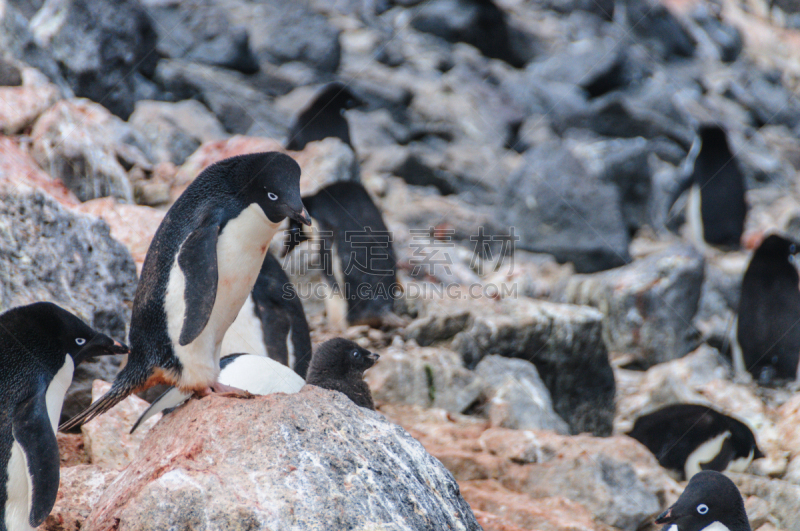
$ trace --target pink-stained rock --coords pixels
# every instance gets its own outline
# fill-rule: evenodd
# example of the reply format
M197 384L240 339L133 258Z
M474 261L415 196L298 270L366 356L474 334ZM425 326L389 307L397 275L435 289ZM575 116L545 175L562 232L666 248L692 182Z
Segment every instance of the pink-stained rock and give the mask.
M111 236L125 245L131 253L137 268L137 272L141 273L142 266L151 241L165 215L164 211L145 206L120 203L113 198L107 197L88 201L80 205L78 209L85 213L93 215L102 219L108 224L111 230Z
M78 531L82 529L84 522L107 487L120 472L115 469L102 468L95 465L78 465L60 469L60 483L56 502L45 522L37 529L41 531Z
M356 406L341 394L307 385L301 392L289 395L278 393L245 400L212 395L200 400L192 400L163 419L148 435L138 455L97 501L83 531L120 531L180 529L318 530L341 529L390 529L395 530L444 529L478 531L479 526L451 474L403 429L387 421L381 414Z
M81 434L74 434L57 432L57 441L59 449L60 467L70 467L78 465L89 464L90 460L85 448L83 437Z
M5 195L11 192L24 193L34 190L40 190L51 196L64 206L72 207L80 203L77 197L59 180L51 177L41 169L28 152L24 151L14 138L0 136L0 189Z
M162 417L159 413L140 426L134 434L129 433L132 426L149 405L146 401L131 395L104 414L81 427L88 453L93 464L105 468L121 469L138 456L139 448L147 433ZM111 384L100 380L95 380L92 389L92 400L96 400L110 389Z
M7 134L18 134L28 127L44 112L60 98L60 93L56 86L48 82L45 76L33 68L25 67L22 71L22 86L0 86L0 133Z

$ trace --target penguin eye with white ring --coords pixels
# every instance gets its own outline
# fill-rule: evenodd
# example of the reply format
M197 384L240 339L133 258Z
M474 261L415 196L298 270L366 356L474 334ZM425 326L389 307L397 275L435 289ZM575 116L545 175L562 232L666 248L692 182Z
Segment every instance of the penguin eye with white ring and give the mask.
M87 341L83 338L76 338L75 341L77 345L81 346L85 344L86 342Z
M275 194L271 192L270 192L267 194L270 200L274 201L278 199L278 196Z
M708 506L705 504L701 504L697 506L697 512L702 515L705 515L709 510Z
M353 351L352 353L352 357L357 358L361 357L360 356L360 352L358 351Z

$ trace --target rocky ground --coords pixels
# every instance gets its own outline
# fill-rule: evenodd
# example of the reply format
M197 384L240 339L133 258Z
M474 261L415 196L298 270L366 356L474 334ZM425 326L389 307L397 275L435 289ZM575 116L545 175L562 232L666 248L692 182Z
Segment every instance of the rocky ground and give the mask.
M291 153L302 166L304 194L337 180L361 180L381 208L393 237L406 294L396 307L408 326L392 331L353 327L341 332L328 325L320 299L303 300L315 343L341 333L382 354L367 376L382 416L349 409L347 404L305 391L306 402L333 408L324 419L295 419L315 451L329 466L320 471L297 449L264 448L251 463L242 447L202 446L200 434L181 443L167 437L188 422L185 410L147 433L124 435L144 404L133 398L79 434L62 434L62 493L44 529L108 529L116 515L162 529L176 522L195 528L310 529L325 523L291 520L332 510L291 496L340 488L344 477L353 492L378 501L338 516L345 528L356 513L394 529L425 528L430 522L490 530L639 530L675 499L682 489L641 445L624 435L638 415L663 405L686 401L709 404L750 424L765 455L736 477L755 530L800 530L800 401L790 386L763 388L731 374L728 336L750 247L767 230L778 229L800 238L800 98L800 7L788 0L500 0L495 3L461 0L278 0L0 0L0 309L45 299L66 306L100 330L124 341L136 282L150 239L169 205L206 165L237 153L283 149L293 117L324 83L340 79L368 103L347 113L354 149L332 138ZM699 252L683 236L682 215L665 211L698 122L723 123L749 186L745 251L724 254ZM88 404L94 379L113 380L119 359L80 365L63 411L67 418ZM423 483L404 487L419 498L414 513L400 517L400 499L386 482L399 461L411 462ZM309 434L339 433L344 422L375 439L356 448L349 462L341 441L327 446ZM231 489L228 475L247 472L252 494L210 501L209 492ZM451 472L475 516L459 500L452 479L390 423L402 426ZM274 423L284 422L297 397L270 397ZM295 259L286 266L299 287L319 280ZM186 464L217 463L227 452L242 457L246 471ZM208 399L191 405L212 421L229 406ZM274 469L302 471L282 491L263 492L284 479ZM153 520L158 500L176 492L165 520ZM168 463L147 462L157 453L175 457ZM487 245L476 255L476 236L488 235ZM419 263L440 265L419 272Z

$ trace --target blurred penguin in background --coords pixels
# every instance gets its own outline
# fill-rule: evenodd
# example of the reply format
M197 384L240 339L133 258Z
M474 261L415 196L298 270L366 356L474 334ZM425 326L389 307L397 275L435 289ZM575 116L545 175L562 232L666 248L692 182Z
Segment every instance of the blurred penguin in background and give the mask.
M352 147L348 123L344 115L344 111L362 106L364 102L350 91L348 87L337 81L327 85L317 94L309 106L299 113L289 132L289 139L285 148L295 151L303 150L309 142L318 141L328 137L336 137Z
M733 351L735 369L740 373L746 368L761 385L769 383L774 379L797 379L798 363L800 356L800 279L795 263L795 256L800 249L796 242L775 233L765 238L753 254L742 280L736 334Z
M668 209L672 208L681 195L688 191L686 214L693 242L700 250L708 250L708 245L724 250L734 250L739 248L744 228L747 206L745 200L745 186L744 177L729 146L726 132L719 125L702 125L698 132L698 138L691 149L684 166L684 176L668 202Z

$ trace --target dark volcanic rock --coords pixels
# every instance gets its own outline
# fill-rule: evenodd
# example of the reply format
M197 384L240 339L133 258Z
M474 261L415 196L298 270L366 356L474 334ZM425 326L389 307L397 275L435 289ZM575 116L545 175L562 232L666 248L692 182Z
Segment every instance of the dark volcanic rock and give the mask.
M439 36L450 42L463 42L473 45L488 57L503 60L516 67L523 67L533 56L533 48L531 39L509 25L505 13L490 0L431 0L415 12L411 24L415 29Z
M590 12L607 20L612 20L614 14L615 0L536 0L544 7L560 13L570 13L577 10Z
M677 19L659 0L624 0L624 6L627 24L631 27L632 31L647 43L658 55L667 60L692 57L696 47L696 43L684 26Z
M30 195L3 195L0 208L0 309L4 310L17 306L44 300L52 301L75 313L96 329L124 342L136 283L136 268L128 250L110 236L108 226L98 219L73 213L42 193L37 192ZM112 379L119 367L119 359L108 356L80 364L76 369L72 385L67 393L62 412L62 418L69 418L87 407L91 401L91 385L94 378Z
M110 0L103 2L88 0L48 0L31 22L31 28L39 45L47 49L57 61L64 76L77 96L86 97L105 106L113 113L126 120L133 111L135 101L147 92L151 94L155 90L147 79L153 75L158 58L155 52L156 36L151 20L142 6L135 0Z
M234 69L248 74L258 71L258 64L249 46L249 38L245 28L231 26L224 10L209 0L167 0L143 0L144 5L153 19L158 38L157 51L164 56L173 59L183 58L202 63Z
M278 531L300 529L388 529L407 531L426 529L481 530L468 504L463 500L454 477L410 435L378 413L356 406L341 393L306 386L300 393L286 395L281 393L244 400L215 397L192 401L165 418L148 433L139 454L101 496L83 529L96 531L114 528L131 531L175 529L238 529Z
M250 38L250 45L262 67L265 62L278 65L289 62L298 61L322 72L335 72L339 66L341 55L341 47L339 43L339 31L323 16L313 11L307 1L285 0L258 1L252 2L241 0L219 0L218 4L225 8L230 19L234 24L246 28Z
M559 262L572 262L578 272L592 272L619 266L629 261L627 232L621 212L619 193L615 186L590 176L582 165L559 142L545 143L525 153L524 162L517 171L510 176L499 207L499 215L521 237L517 245L522 249L553 254Z

